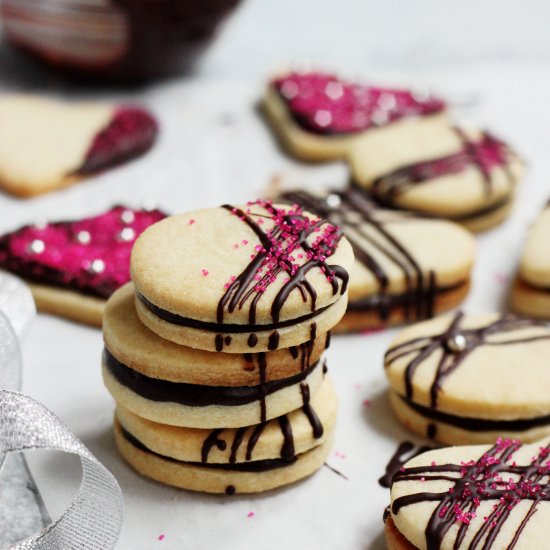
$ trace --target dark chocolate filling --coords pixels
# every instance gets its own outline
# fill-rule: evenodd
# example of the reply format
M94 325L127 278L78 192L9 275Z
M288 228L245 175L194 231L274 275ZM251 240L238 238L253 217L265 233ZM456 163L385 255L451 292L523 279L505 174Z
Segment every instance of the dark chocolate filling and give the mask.
M296 325L318 316L334 304L317 309L306 315L298 318L266 324L242 324L220 323L201 321L181 316L175 313L163 309L149 301L148 299L138 292L137 296L147 309L155 315L163 320L177 325L220 333L243 333L267 331Z
M412 402L401 396L399 396L409 407L424 417L441 422L467 430L476 432L491 431L501 432L508 431L525 431L536 427L550 425L550 415L526 419L504 420L493 420L468 417L461 417L445 413L439 410L422 406Z
M227 387L223 386L211 386L173 382L149 377L123 364L117 359L105 348L103 356L104 365L117 382L143 397L150 400L160 402L173 402L183 405L200 407L209 405L236 406L264 400L265 396L301 382L307 378L320 363L317 362L295 375L284 379L267 382L254 386Z
M289 466L296 462L296 456L289 460L283 458L277 459L268 459L239 463L219 463L193 462L183 461L157 453L147 447L120 424L121 432L124 438L132 445L141 451L155 456L167 461L183 465L206 468L240 472L251 472L258 473Z
M388 312L395 308L402 308L414 304L418 299L418 292L407 292L402 294L376 294L348 302L348 311L358 311L362 312L372 310L378 311L381 309ZM432 292L437 296L449 293L460 288L466 283L462 282L452 285L433 289Z

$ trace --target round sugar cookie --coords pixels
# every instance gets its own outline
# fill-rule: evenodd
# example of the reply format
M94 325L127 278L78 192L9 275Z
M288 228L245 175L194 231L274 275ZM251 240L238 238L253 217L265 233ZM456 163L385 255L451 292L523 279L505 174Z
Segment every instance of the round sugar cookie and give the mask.
M160 336L186 346L212 351L235 353L269 351L301 344L331 329L343 316L347 303L348 272L354 260L351 247L338 228L301 210L273 204L269 201L257 201L241 207L227 205L173 216L151 227L137 241L132 252L131 271L136 290L136 309L141 321Z
M497 436L512 437L529 442L550 433L550 372L546 360L550 353L550 327L532 320L494 314L464 314L459 312L407 327L395 338L385 355L385 367L390 386L390 403L398 418L411 430L446 444L482 443L494 440Z
M538 318L550 319L550 250L548 236L550 232L550 204L547 204L530 230L527 239L520 262L518 273L512 291L512 308L518 313Z
M330 379L326 379L320 391L299 409L266 423L235 429L221 429L207 430L171 427L142 419L121 406L117 410L115 424L115 435L118 448L125 459L140 473L163 483L195 491L229 494L259 492L288 484L311 474L321 466L330 450L337 410L337 400Z
M391 489L391 502L385 524L387 548L394 550L465 550L475 548L529 550L547 547L550 487L548 458L550 454L550 440L546 438L529 445L513 440L500 439L491 445L452 447L426 452L408 461L394 478Z
M306 191L288 191L278 198L301 206L341 227L354 250L355 262L350 272L348 311L334 330L338 332L358 331L377 327L421 320L455 307L466 297L470 284L470 274L475 254L475 241L471 234L459 225L448 221L431 219L381 208L359 189L313 193Z

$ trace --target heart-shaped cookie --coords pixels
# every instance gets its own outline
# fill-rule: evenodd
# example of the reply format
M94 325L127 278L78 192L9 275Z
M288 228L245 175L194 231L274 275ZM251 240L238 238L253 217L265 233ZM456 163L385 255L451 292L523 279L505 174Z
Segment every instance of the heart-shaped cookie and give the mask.
M389 207L412 211L453 220L462 224L474 231L485 230L501 222L510 211L516 186L523 172L523 164L517 155L501 140L486 132L440 125L436 128L419 127L414 134L402 133L390 140L380 140L376 143L366 140L358 140L354 145L349 156L354 184L369 191L378 202Z
M292 72L274 79L269 83L264 100L265 111L275 131L285 146L295 156L308 160L327 160L344 158L358 138L365 138L374 142L391 140L392 136L402 134L413 135L417 128L424 125L429 128L447 124L446 105L442 100L424 93L361 84L346 81L332 74L320 72Z
M90 324L100 326L105 301L114 291L130 280L130 255L134 240L148 227L166 217L160 210L135 210L121 206L117 206L100 215L79 220L26 226L0 237L0 267L16 274L29 282L35 299L40 310Z
M20 197L29 197L57 189L75 182L93 173L108 168L144 153L154 143L158 130L157 122L149 112L140 107L105 103L69 103L31 96L8 96L0 99L0 188Z

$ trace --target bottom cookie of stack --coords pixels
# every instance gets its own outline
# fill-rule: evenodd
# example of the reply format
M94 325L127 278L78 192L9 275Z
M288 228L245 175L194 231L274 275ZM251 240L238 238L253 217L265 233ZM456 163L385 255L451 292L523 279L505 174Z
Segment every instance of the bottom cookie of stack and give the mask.
M321 388L302 408L268 422L246 427L215 430L169 426L141 418L119 404L115 419L115 438L118 449L127 462L140 473L162 483L194 491L229 494L262 492L295 482L310 475L322 466L331 448L338 403L331 380L326 376Z

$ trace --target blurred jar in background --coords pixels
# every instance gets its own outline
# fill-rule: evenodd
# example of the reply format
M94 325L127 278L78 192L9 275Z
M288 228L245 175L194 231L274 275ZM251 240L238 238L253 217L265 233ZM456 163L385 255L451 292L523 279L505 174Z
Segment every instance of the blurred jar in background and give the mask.
M235 7L241 0L0 0L0 12L4 39L55 67L75 73L114 80L140 80L164 76L187 70L212 39L219 24Z

